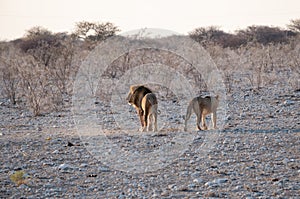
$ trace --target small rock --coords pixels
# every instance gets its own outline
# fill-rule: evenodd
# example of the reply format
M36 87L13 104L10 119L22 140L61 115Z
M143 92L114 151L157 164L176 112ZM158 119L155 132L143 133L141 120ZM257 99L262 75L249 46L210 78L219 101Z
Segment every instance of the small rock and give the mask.
M287 106L295 104L294 103L294 101L290 100L286 100L282 103Z
M168 189L173 190L176 186L176 184L170 184L169 186L168 184Z
M64 164L59 165L58 168L60 170L73 170L74 168L73 167L69 165L64 163Z
M127 197L125 196L124 193L120 194L118 197L118 199L122 199Z
M45 166L53 166L56 165L52 162L43 162L42 165Z
M210 187L217 187L219 185L213 182L207 182L206 181L205 186Z
M225 183L229 180L226 178L218 178L220 179L215 179L213 182L217 184L220 184Z
M109 168L105 167L101 166L103 167L99 167L98 170L98 171L103 172L109 172L110 171Z
M199 183L197 184L203 183L203 179L199 178L197 178L192 181L195 183Z
M224 146L225 144L229 144L230 142L230 140L226 138L225 138L223 142Z
M235 187L234 187L233 191L240 191L243 187L239 185Z
M161 194L161 196L168 196L170 194L166 191L163 191Z
M196 178L200 176L202 174L199 172L195 172L191 174L192 179L193 178Z
M214 198L218 198L219 196L220 195L214 192L210 192L206 194L205 193L205 197Z
M51 184L47 183L48 184L44 184L43 187L46 188L51 188L55 187Z
M188 187L189 191L191 189L194 189L196 186L196 184L192 183L193 184L189 184Z
M21 184L19 187L19 188L24 189L28 188L29 187L25 184Z
M286 166L290 161L288 158L284 158L283 161L283 162Z
M178 190L179 191L183 191L184 192L189 191L189 187L183 185L183 186L178 187L177 191Z
M190 159L189 164L194 164L195 162L195 160L191 160Z
M82 168L86 168L88 165L89 164L83 163L79 166Z
M184 171L180 173L180 177L181 176L185 177L189 175L189 172L188 171Z
M51 153L53 154L58 154L59 152L60 151L56 150Z

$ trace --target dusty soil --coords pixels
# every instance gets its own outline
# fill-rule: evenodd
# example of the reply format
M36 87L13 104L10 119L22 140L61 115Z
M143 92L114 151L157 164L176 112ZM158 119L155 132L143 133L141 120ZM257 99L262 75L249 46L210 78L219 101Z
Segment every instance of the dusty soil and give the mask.
M141 172L128 171L127 167L121 170L114 162L102 161L95 153L91 152L88 140L78 133L70 109L34 118L26 111L17 107L10 107L4 100L0 107L0 146L1 150L0 163L0 198L210 198L299 198L300 188L300 92L274 86L274 88L263 88L258 91L251 89L236 89L227 96L227 113L222 130L194 131L195 125L193 118L189 123L189 132L193 135L182 152L162 166L149 171ZM177 144L171 139L182 134L181 129L168 129L156 134L133 134L111 131L105 135L112 143L122 149L122 158L126 157L127 152L133 152L146 155L168 144ZM183 125L183 116L172 118L178 127ZM11 177L18 172L22 174L19 181ZM136 121L136 116L132 112L132 121ZM97 140L97 134L92 138Z

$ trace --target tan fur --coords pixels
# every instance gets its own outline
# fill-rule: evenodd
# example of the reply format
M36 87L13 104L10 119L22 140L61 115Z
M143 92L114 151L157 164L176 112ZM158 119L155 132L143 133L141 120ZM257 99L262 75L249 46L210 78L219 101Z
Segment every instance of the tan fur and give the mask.
M148 131L152 131L150 130L157 131L157 106L158 108L157 99L154 93L149 93L145 95L142 100L142 108L144 115L144 126L142 130L143 131L145 131L147 127L147 132ZM153 127L154 125L154 129Z
M204 130L207 130L207 127L205 121L206 115L211 114L213 128L216 129L216 123L217 115L216 115L218 104L219 106L219 96L214 97L208 96L203 98L200 96L198 97L196 97L191 100L188 106L186 115L185 120L185 125L184 130L187 131L187 123L192 113L192 111L196 114L197 120L197 126L198 130L202 130L200 126L200 122L201 122Z

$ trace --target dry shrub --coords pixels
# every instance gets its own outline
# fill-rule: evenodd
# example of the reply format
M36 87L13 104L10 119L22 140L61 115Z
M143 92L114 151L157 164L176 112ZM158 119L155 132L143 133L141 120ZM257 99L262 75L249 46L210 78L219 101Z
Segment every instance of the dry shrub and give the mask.
M14 173L10 175L10 180L16 184L18 186L22 185L23 184L27 184L27 181L25 177L25 172L23 171L18 171L14 172Z
M26 100L26 103L28 107L32 112L34 116L40 115L46 112L50 112L55 109L58 104L61 100L62 96L57 87L53 86L53 82L51 78L51 75L47 69L42 66L30 56L22 56L22 62L19 67L19 73L21 80L21 87L23 91L23 94Z
M11 45L3 45L1 46L0 65L0 77L2 84L2 93L5 97L9 99L11 104L15 105L17 100L18 91L19 85L19 80L17 63L18 59L18 51Z

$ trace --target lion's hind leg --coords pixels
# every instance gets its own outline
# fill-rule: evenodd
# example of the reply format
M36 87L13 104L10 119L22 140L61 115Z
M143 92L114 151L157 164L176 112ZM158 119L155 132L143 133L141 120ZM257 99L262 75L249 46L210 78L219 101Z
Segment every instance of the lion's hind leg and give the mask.
M151 108L150 115L149 113L148 120L148 131L157 131L157 105L153 105Z
M146 131L148 124L148 112L146 108L143 112L143 115L141 117L143 121L142 126L141 132L142 130L142 132Z
M148 116L148 124L147 131L152 131L153 127L153 115L151 112Z
M215 129L217 129L216 124L217 116L215 111L213 114L212 112L212 117L211 115L212 118L212 122L214 130Z
M157 122L157 111L154 115L154 131L158 132L156 131L158 131Z

